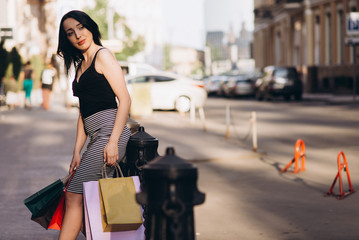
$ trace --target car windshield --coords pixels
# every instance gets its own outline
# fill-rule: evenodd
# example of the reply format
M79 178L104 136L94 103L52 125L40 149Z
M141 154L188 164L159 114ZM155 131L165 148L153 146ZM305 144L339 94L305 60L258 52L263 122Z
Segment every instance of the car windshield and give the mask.
M280 68L275 70L274 75L276 77L289 78L293 79L291 78L296 78L296 73L295 69L290 68L288 69L284 68Z
M153 75L154 76L150 75L149 76L143 75L145 76L141 76L133 78L129 80L128 79L128 83L146 83L163 82L167 82L175 80L175 78L165 76Z

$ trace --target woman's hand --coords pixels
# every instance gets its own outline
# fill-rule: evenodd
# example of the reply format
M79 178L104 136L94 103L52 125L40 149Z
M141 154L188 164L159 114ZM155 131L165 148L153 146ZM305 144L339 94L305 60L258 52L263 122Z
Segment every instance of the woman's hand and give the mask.
M72 161L70 165L69 172L71 174L79 167L81 159L80 153L74 153L73 156Z
M112 141L110 140L107 144L105 148L104 149L104 162L107 162L107 165L114 166L118 160L119 157L118 152L118 141Z

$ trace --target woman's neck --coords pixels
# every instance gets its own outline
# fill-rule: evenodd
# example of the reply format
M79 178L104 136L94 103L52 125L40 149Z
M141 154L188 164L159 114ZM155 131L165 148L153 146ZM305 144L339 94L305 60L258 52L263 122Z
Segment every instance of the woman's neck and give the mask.
M91 44L89 48L82 53L84 58L85 63L86 62L91 61L93 57L96 52L96 51L101 47L97 45L93 43L94 44Z

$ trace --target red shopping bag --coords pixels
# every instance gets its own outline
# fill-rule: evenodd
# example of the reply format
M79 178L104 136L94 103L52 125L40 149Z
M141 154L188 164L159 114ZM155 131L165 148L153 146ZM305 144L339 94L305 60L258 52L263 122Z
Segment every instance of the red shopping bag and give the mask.
M50 223L48 227L48 229L60 230L61 228L64 212L64 204L65 194L63 194L52 218Z
M57 207L54 213L50 223L48 227L48 229L61 230L61 228L64 212L65 196L68 186L72 179L74 175L73 173L64 190L64 194L63 194Z

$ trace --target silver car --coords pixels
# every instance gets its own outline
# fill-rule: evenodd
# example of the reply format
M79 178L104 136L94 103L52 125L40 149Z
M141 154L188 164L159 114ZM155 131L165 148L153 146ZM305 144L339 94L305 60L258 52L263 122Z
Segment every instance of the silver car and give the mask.
M255 92L254 86L254 82L250 77L249 75L241 74L233 76L230 76L228 81L227 82L223 87L223 91L225 95L225 96L229 97L248 96L253 96Z

